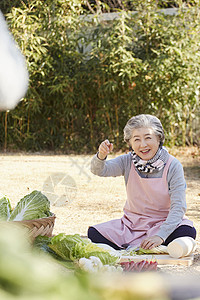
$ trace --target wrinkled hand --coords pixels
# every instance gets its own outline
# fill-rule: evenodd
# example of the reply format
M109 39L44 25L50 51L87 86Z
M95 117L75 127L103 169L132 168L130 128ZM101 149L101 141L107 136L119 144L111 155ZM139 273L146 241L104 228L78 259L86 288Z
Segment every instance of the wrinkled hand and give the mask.
M151 249L161 245L163 243L163 239L160 237L156 235L149 237L143 240L140 246L141 248L146 249Z
M107 140L104 141L100 144L99 149L98 157L102 160L106 158L107 155L111 152L113 148L113 144L109 142L108 138Z

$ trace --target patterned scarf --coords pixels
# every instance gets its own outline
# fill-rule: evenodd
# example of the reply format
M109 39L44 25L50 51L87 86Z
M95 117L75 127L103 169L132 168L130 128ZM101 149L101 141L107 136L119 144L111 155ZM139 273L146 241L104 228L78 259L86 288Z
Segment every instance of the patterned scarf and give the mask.
M169 156L167 149L164 147L160 147L154 156L154 157L147 161L142 160L138 155L137 156L133 150L131 151L132 161L139 172L151 173L158 172L163 169L166 164L168 158L168 154Z

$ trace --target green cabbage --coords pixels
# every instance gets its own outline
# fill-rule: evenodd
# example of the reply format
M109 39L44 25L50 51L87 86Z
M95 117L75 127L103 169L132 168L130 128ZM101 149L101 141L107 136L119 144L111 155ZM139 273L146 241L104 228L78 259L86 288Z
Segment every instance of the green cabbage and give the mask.
M118 261L118 257L111 254L110 254L108 250L103 249L99 247L88 239L86 238L81 238L79 234L71 235L67 235L63 233L61 233L51 239L51 243L48 246L58 255L63 259L65 260L69 260L74 261L83 257L88 258L91 256L94 256L99 257L103 264L114 264Z
M0 221L4 221L8 220L9 216L10 218L11 211L11 207L9 199L6 196L2 195L0 197L1 197L0 202Z
M47 197L40 192L41 191L36 191L36 190L22 198L17 204L17 205L10 215L9 221L15 221L28 220L41 218L48 217L51 215L50 210L50 203Z
M52 238L51 241L51 242L48 246L63 259L66 260L73 260L71 256L71 253L75 246L79 243L85 243L90 242L88 238L85 242L82 238L81 238L79 234L69 235L63 234L65 233L60 233Z

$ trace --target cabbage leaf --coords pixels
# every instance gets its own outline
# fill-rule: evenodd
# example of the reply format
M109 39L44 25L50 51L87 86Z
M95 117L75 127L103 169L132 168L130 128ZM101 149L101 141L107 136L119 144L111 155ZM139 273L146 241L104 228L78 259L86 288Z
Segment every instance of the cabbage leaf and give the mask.
M11 205L9 200L6 196L2 195L0 195L0 221L4 221L8 220L9 216L10 218L11 210Z
M23 197L17 204L17 205L10 215L9 221L15 221L28 220L41 218L48 217L51 215L50 210L50 203L47 197L44 195L39 191L36 190L31 193Z
M91 242L88 238L81 238L79 234L71 235L67 235L63 233L61 233L56 236L54 236L51 240L51 242L48 246L58 255L63 259L65 260L69 260L74 261L83 257L88 258L92 256L100 257L99 258L103 264L109 264L111 265L116 263L119 258L117 256L110 254L108 250L103 249L99 247L95 244Z
M51 242L48 246L62 258L62 259L67 260L73 260L71 254L71 253L76 245L76 244L81 243L89 243L90 241L89 239L85 241L81 238L79 234L69 235L63 234L65 233L60 233L52 238L51 241Z
M164 254L168 253L167 246L163 245L159 245L161 246L154 247L156 248L148 249L139 248L136 252L137 255L150 254Z

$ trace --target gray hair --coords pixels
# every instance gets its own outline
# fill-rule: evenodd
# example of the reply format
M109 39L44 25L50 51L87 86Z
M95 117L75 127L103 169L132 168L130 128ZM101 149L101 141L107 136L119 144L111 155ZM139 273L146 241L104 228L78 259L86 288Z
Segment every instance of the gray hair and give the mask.
M157 117L147 114L139 114L141 115L137 115L128 120L128 121L125 127L124 128L124 140L130 147L130 143L129 142L132 137L133 130L139 128L152 128L156 136L158 136L160 141L160 147L163 145L165 138L163 127L160 121Z

